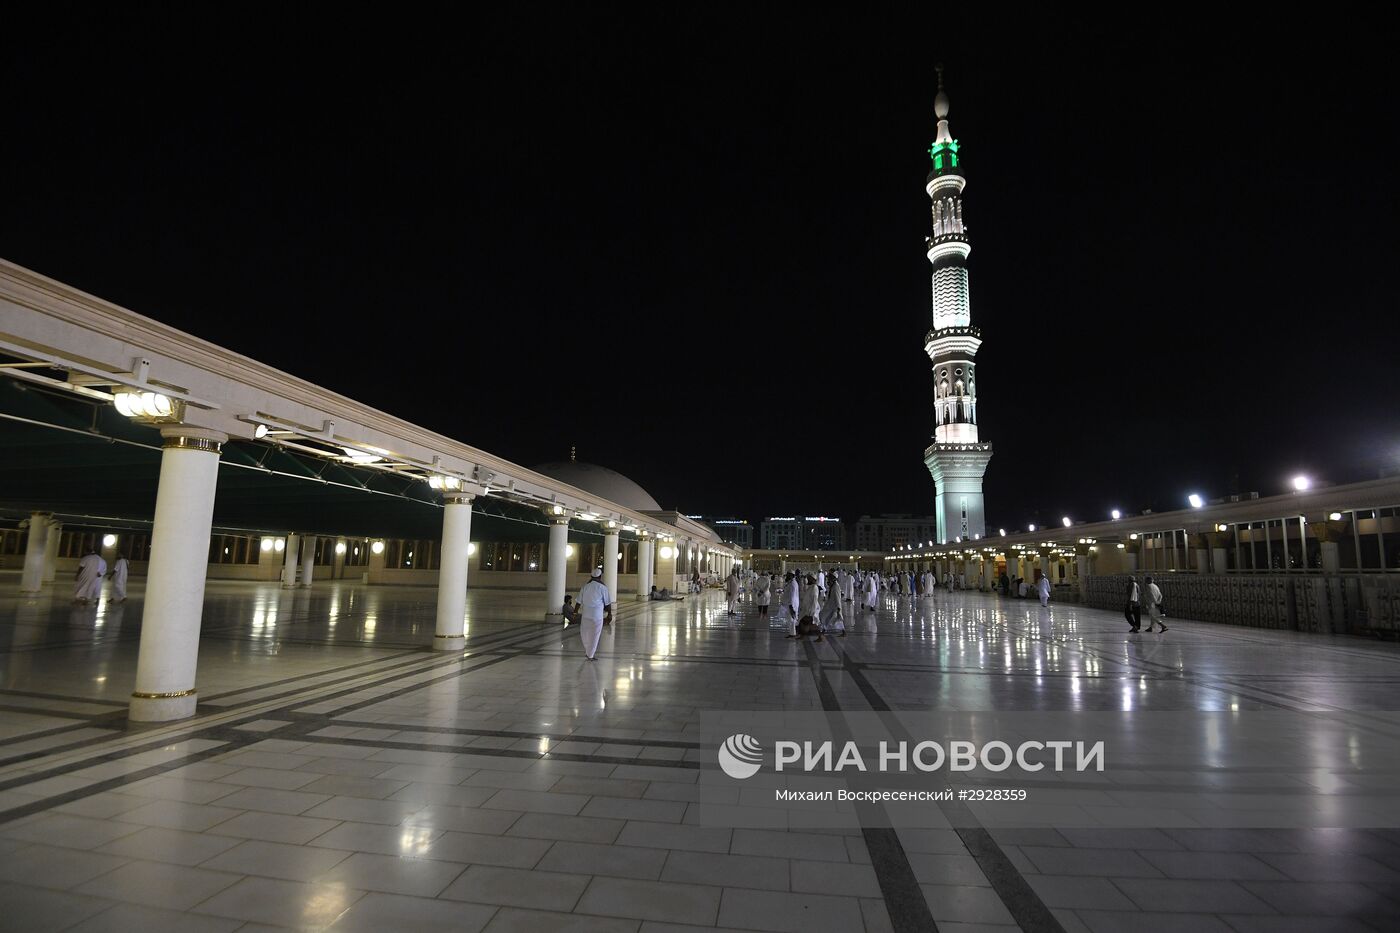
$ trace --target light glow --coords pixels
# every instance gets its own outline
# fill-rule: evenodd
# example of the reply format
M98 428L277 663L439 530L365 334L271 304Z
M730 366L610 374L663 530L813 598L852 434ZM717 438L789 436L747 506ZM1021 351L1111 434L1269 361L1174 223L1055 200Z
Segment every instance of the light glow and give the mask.
M1193 493L1188 496L1188 501L1191 507L1198 509L1204 506L1204 499L1199 494Z
M1311 488L1312 482L1308 476L1300 474L1292 478L1292 482L1293 488L1297 491L1305 491Z
M1064 516L1062 519L1062 524L1067 528L1072 526L1072 521L1070 517Z
M261 538L260 547L261 551L266 552L270 552L274 546L274 542L272 538L268 537Z
M335 553L338 555L344 555L347 550L347 544L343 541L339 541L335 546Z
M385 545L383 541L374 541L371 545L371 552L376 555L384 553Z
M659 552L662 559L671 559L676 553L672 547L668 546L663 546Z
M1121 511L1118 509L1113 509L1110 514L1113 520L1117 520L1121 518Z
M274 548L276 552L283 552L286 547L286 540L279 538L274 543Z
M113 534L106 534L103 539L103 545L108 548L113 547L117 541L117 536Z

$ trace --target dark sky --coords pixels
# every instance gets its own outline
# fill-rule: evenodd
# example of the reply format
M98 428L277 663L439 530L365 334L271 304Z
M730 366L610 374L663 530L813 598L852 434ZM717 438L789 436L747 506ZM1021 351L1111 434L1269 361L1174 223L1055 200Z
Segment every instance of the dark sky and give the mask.
M12 23L0 79L5 91L0 256L525 465L578 454L631 475L668 508L738 515L932 511L933 486L921 459L932 429L932 378L921 340L929 325L927 148L933 137L934 63L944 60L966 175L973 321L983 329L978 399L982 436L996 445L985 485L991 526L1180 504L1186 492L1279 491L1297 469L1344 482L1400 466L1400 407L1396 403L1397 129L1389 61L1397 36L1368 21L1200 24L1176 7L1144 21L940 18L936 5L858 18L798 7L706 14L666 3L644 13L540 6L506 15L467 5L359 19L338 10L294 19L242 7L225 21L179 7L75 13L57 4L42 22Z

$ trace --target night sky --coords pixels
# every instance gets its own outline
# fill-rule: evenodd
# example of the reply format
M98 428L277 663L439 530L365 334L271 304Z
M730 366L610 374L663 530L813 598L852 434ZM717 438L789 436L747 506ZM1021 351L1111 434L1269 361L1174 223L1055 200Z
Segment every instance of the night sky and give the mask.
M710 515L932 513L934 487L921 460L932 431L933 380L921 341L929 326L927 148L934 135L935 63L943 60L965 172L973 323L980 325L979 425L996 450L984 483L991 527L1183 505L1185 493L1280 492L1294 471L1341 483L1400 468L1400 405L1396 404L1397 131L1389 65L1396 37L1365 21L1188 25L1162 21L1076 23L1007 13L980 22L940 17L936 5L856 19L797 7L711 14L660 3L644 13L539 6L487 14L470 4L360 19L341 12L262 19L256 6L218 18L180 7L78 13L59 3L40 22L14 20L0 74L5 90L0 256L527 466L569 451L637 479L666 507Z

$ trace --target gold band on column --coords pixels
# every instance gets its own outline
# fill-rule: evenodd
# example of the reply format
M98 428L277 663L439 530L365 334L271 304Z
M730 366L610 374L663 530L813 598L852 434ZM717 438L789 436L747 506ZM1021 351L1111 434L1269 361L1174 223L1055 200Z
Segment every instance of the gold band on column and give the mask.
M185 697L195 695L197 690L193 688L182 691L159 693L133 692L131 696L135 699L172 699Z
M187 449L221 454L222 443L207 438L175 436L165 438L162 447L168 449Z

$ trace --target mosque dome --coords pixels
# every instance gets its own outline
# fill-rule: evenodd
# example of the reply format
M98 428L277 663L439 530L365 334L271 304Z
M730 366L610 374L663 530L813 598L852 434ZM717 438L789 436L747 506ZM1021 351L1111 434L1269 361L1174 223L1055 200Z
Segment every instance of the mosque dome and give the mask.
M533 467L536 471L636 511L660 511L661 507L651 495L637 483L616 471L597 465L572 460L545 463Z

